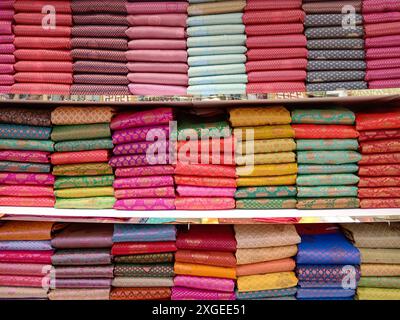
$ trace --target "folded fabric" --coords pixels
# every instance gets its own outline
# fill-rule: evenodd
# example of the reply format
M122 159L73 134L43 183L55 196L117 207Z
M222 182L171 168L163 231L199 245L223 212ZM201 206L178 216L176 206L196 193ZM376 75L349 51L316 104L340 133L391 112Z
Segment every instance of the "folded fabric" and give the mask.
M173 186L167 186L165 187L157 187L143 188L123 189L119 189L114 191L114 196L115 194L116 199L120 199L141 198L156 198L160 197L167 198L175 198L175 190Z
M295 198L280 198L276 199L242 199L236 200L236 209L272 209L292 209L296 208L296 204L297 202Z
M19 25L35 25L37 26L42 24L43 19L46 15L43 13L36 13L32 12L26 13L27 12L22 12L20 13L14 14L14 18L15 22ZM59 13L61 14L57 14L57 24L60 26L72 26L72 16L69 14L63 14Z
M48 37L44 36L38 37L24 36L16 36L14 41L14 45L16 49L26 49L33 53L39 54L41 50L47 50L51 51L56 50L64 51L64 55L71 57L71 52L69 51L71 48L71 41L69 37ZM33 60L44 60L36 56L36 59L30 59ZM37 51L33 49L39 49ZM70 59L66 60L64 61L69 61ZM8 51L13 51L12 49Z
M400 188L392 187L388 188L360 188L358 192L358 196L360 199L367 198L396 198L398 195L399 190L400 192Z
M297 285L298 280L293 272L281 272L279 273L275 273L259 275L242 276L238 278L237 283L237 287L239 292L257 291L279 289L283 289L293 287Z
M110 289L84 289L61 289L51 290L48 295L48 300L109 300L110 293Z
M112 62L108 61L105 65L103 61L75 61L73 65L73 73L80 73L103 74L121 74L126 75L129 71L126 63L118 62ZM100 121L103 122L108 122L106 121Z
M48 264L52 264L52 260L53 250L42 251L22 250L17 251L0 251L0 262L11 263L29 263Z
M188 7L187 11L189 16L206 15L218 14L231 13L242 12L246 5L246 1L234 0L232 1L225 1L222 3L218 2L206 3L200 3L192 4Z
M117 264L114 269L114 277L146 277L150 278L155 277L153 278L164 277L170 277L174 276L174 271L173 264Z
M197 47L188 48L187 50L188 54L189 57L198 56L216 55L233 54L242 54L247 52L247 47L243 45L236 45L218 46L216 43L215 46Z
M171 85L184 86L188 86L188 78L186 74L174 73L146 73L128 73L128 79L131 83L148 84L146 83L153 84Z
M132 177L160 175L173 175L174 173L174 167L170 165L152 165L154 166L135 167L121 168L117 168L115 171L115 175L118 177Z
M146 288L149 287L173 287L173 277L122 277L116 276L112 282L112 286L115 287L131 288L138 287Z
M236 271L238 277L243 276L250 275L263 274L280 272L284 272L293 271L295 268L295 263L293 259L287 258L288 259L277 260L273 261L237 266Z
M364 276L399 276L400 274L400 266L395 264L361 264L361 274Z
M362 176L375 176L379 177L384 176L399 176L400 174L400 165L398 164L389 164L387 165L366 165L360 166L359 171L359 175Z
M176 190L178 195L182 197L233 197L235 193L236 188L225 188L207 187L203 187L183 186L177 186Z
M192 264L196 264L216 266L223 267L232 267L232 268L236 266L236 259L233 253L228 252L210 251L185 250L179 249L175 255L175 261L180 262Z
M333 209L360 208L360 201L356 198L346 197L344 198L331 198L319 199L315 198L311 199L303 199L299 200L296 206L298 210L299 209L311 210L312 209Z
M34 173L0 173L0 183L8 185L53 185L55 180L54 176L50 174Z
M360 131L360 135L359 139L360 141L377 140L400 138L400 130L398 129L391 129L393 130L387 129L389 130L376 130Z
M51 154L51 161L53 165L70 164L82 163L86 163L107 162L109 158L109 152L106 150L97 150L93 151L79 152L55 153Z
M102 50L91 48L86 49L84 48L75 48L71 50L71 55L74 60L90 60L118 62L126 62L127 58L124 51L120 50Z
M30 197L53 197L54 191L53 192L53 187L41 186L16 185L0 185L0 196L13 197L11 196Z
M173 177L171 176L151 176L147 177L146 176L142 177L138 177L120 178L115 179L114 184L114 188L118 189L123 188L135 188L152 187L169 186L173 186Z
M138 254L161 253L175 252L177 249L175 242L155 242L149 243L143 242L139 242L135 243L132 242L128 243L118 243L113 245L111 252L113 256L118 256Z
M0 286L5 287L3 286L18 287L32 287L41 288L44 286L48 285L50 278L41 276L26 276L6 275L0 275Z
M299 164L298 167L298 173L299 175L308 174L334 174L349 173L353 173L358 172L358 165L356 164L331 165L309 165Z
M247 141L247 131L250 130L253 132L252 136L250 140L276 139L281 138L294 138L294 131L290 125L275 125L273 126L260 126L252 127L234 128L233 135L239 137L241 136L242 140Z
M179 275L174 278L174 287L182 287L195 289L215 291L222 292L234 292L234 281L230 279L215 278L209 277L199 277L193 276Z
M14 241L34 240L38 241L43 240L51 240L52 236L52 230L56 231L59 227L63 227L59 225L56 225L52 222L37 222L15 221L8 221L5 223L0 225L0 240L5 241L9 240Z
M110 294L110 300L160 300L169 299L171 296L171 289L166 287L162 288L153 288L113 288Z
M248 154L255 153L253 154L262 153L285 152L293 151L296 150L296 142L292 139L269 139L267 140L248 140L241 142L237 142L235 145L235 149L236 153L241 154Z
M52 266L48 264L30 263L0 263L0 274L3 275L17 275L22 276L20 275L33 276L43 276L47 275L47 274L51 267Z
M134 72L151 72L155 70L160 73L180 73L187 74L188 72L188 65L185 63L172 63L144 62L129 62L125 67L126 69L127 67L129 71ZM122 72L125 73L129 73L127 72Z
M28 140L6 139L0 139L0 149L3 150L9 150L7 149L16 150L23 150L42 151L46 151L50 152L54 151L54 144L52 141L48 140Z
M45 240L44 241L40 241L36 240L37 241L0 241L0 250L5 251L33 250L35 251L48 250L52 250L52 248L49 241Z
M26 126L6 124L0 124L0 138L5 139L14 139L49 140L50 138L51 128L47 127L30 126Z
M10 196L6 196L4 197L0 197L0 205L3 206L24 207L54 207L54 202L55 202L53 197L35 197L37 198L31 197Z
M329 197L358 197L358 188L349 186L329 186L327 187L321 186L319 187L298 187L298 192L297 196L300 198L308 198Z
M33 172L42 173L46 173L50 172L51 168L52 167L48 164L28 163L24 163L5 161L0 161L0 171L7 172L28 172L35 173Z
M207 290L193 289L186 288L182 287L174 287L172 290L171 300L196 300L194 301L203 300L235 300L235 296L234 293L230 293L214 291Z
M399 152L400 150L400 140L398 139L384 139L386 140L368 141L364 141L360 143L360 148L362 153L368 154L373 153L386 153Z
M156 126L151 126L130 128L126 128L119 130L114 131L113 136L113 141L115 145L119 144L135 142L144 141L148 141L146 138L150 135L162 137L169 137L169 129L168 125L158 125Z
M180 275L198 276L203 277L209 277L227 279L236 279L236 273L235 268L231 268L212 266L183 263L179 262L175 262L174 269L175 274Z
M359 187L391 187L396 186L396 187L400 186L400 178L398 177L393 176L389 177L361 177L359 183Z
M117 263L125 263L129 264L132 263L137 264L158 263L164 263L173 262L174 258L174 253L170 253L166 252L168 253L155 253L141 254L137 254L121 256L114 256L114 261ZM175 250L170 250L173 251Z
M186 23L187 15L182 13L164 13L160 14L141 14L129 15L127 18L127 22L132 26L151 26L155 25L160 26L175 26L186 27Z
M303 23L283 23L279 24L266 24L246 25L246 34L249 36L276 35L277 34L302 34L304 29Z
M116 224L114 227L113 242L133 242L144 241L149 242L170 241L174 241L176 238L176 230L175 226L171 225L145 225L141 226L129 225L120 225Z
M229 119L232 126L234 127L253 126L272 125L276 125L289 124L291 121L290 112L286 108L282 107L270 107L268 108L234 108L229 111L230 117Z
M359 145L357 139L298 139L296 142L297 146L297 150L307 150L311 151L320 150L358 150Z
M246 187L238 188L235 194L235 198L238 199L245 198L243 199L254 198L270 198L291 197L296 196L297 192L296 187L288 186L279 186L277 187Z
M297 151L297 159L298 163L307 164L324 164L337 165L351 163L356 163L361 160L362 156L358 152L352 151Z
M59 189L80 188L99 187L112 186L114 181L114 176L110 175L105 175L103 176L97 176L75 177L57 177L54 186L55 189Z
M282 259L292 257L296 255L297 251L297 245L290 245L286 246L282 246L263 248L237 249L236 256L238 265L248 264L255 263L264 262Z
M347 282L349 277L353 277L353 278L357 283L360 278L360 271L358 267L353 267L345 264L341 265L330 264L328 265L315 265L301 264L296 266L296 273L299 281L304 282L315 282L316 287L320 284L324 285L335 284L333 285L339 284L338 288L344 284L344 283L348 284ZM354 287L356 284L354 282Z
M57 142L55 145L55 151L60 152L71 152L91 150L112 149L113 149L114 146L111 139L93 139L91 140L79 140L67 141Z
M400 296L400 290L398 289L373 288L358 288L357 293L357 298L360 300L398 300Z
M14 52L15 58L19 60L34 61L72 61L72 57L70 51L65 50L37 49L19 49ZM19 41L23 44L25 42L25 38ZM32 42L30 45L33 46ZM46 42L47 40L49 38L46 38Z
M246 166L236 167L236 173L238 177L247 176L259 177L272 176L291 175L297 173L297 163L285 163L283 164L269 164L250 166Z
M324 288L299 288L297 291L297 299L313 299L336 298L342 298L353 297L355 294L355 290L347 289Z
M136 198L134 199L120 199L115 202L114 209L119 210L144 210L142 211L149 210L175 210L175 202L173 198Z
M227 210L235 208L235 200L232 198L226 198L222 197L218 198L206 197L177 197L175 200L175 204L176 210Z
M339 125L331 125L325 126L310 124L294 124L292 126L295 132L295 137L298 139L311 139L315 138L322 139L351 139L358 138L359 134L353 126Z
M57 279L71 279L90 278L94 278L113 279L113 272L114 266L110 265L102 265L100 266L59 266L55 267L55 273Z
M111 259L110 250L108 249L66 249L62 250L57 250L51 258L52 264L57 266L88 265L107 265L111 263Z
M61 126L54 126L52 132L51 137L53 141L58 141L90 139L106 138L111 136L110 128L108 123L101 123L99 124L88 124Z
M180 176L176 175L174 178L176 186L177 185L195 186L204 187L210 187L231 188L235 188L236 184L235 179L231 178L215 177L217 178L211 177L200 177Z
M110 94L117 95L129 95L129 89L127 86L119 85L105 85L99 86L83 84L73 84L71 87L71 94L74 95L106 95Z
M367 287L374 288L394 288L399 289L400 287L400 278L398 277L361 277L360 281L358 283L358 287L364 287L369 288Z
M78 288L76 289L85 288L85 289L92 288L110 288L112 280L110 279L102 279L98 278L94 279L83 278L77 279L59 279L57 278L52 284L55 286L53 287L58 289L67 288Z
M256 165L269 164L277 164L281 163L282 164L291 163L295 162L295 157L296 157L294 152L280 152L278 153L268 153L258 154L238 155L235 156L235 160L237 165L243 165L252 164Z
M297 291L296 287L291 287L293 288L281 289L276 289L270 290L242 292L236 292L236 299L241 300L257 299L270 298L276 298L293 296L295 295Z
M298 48L300 47L292 48L253 48L249 49L247 53L247 57L249 61L258 60L270 60L281 59L283 56L286 59L303 58L307 58L308 52L306 48Z
M299 58L300 59L287 59L271 60L249 61L246 64L246 70L248 73L254 71L277 70L281 70L302 69L306 69L307 65L307 60Z
M361 254L361 262L364 263L370 263L372 264L376 263L381 264L399 264L400 258L400 250L398 249L364 248L359 248L359 250Z
M58 62L48 61L20 61L13 65L16 72L47 72L52 71L50 72L65 73L73 73L73 63L68 61L63 62L59 61Z
M112 209L116 199L112 196L103 196L101 197L77 198L57 198L54 207L60 209Z

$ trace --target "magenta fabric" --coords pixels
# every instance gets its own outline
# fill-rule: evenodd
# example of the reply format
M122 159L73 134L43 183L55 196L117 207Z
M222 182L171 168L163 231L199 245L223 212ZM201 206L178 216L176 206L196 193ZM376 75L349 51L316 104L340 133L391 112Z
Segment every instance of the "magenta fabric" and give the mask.
M49 152L39 151L35 151L13 150L1 150L0 153L0 161L9 161L22 162L45 163L50 163L50 157L49 159L50 154Z
M128 21L131 26L175 26L186 27L187 14L172 13L168 13L164 14L146 14L130 15L127 17Z
M115 189L115 198L118 199L142 198L175 198L175 190L173 186L167 186L163 187L142 188L128 189Z
M121 113L115 116L112 120L110 126L112 130L118 130L132 128L139 128L144 127L143 129L150 129L154 127L145 127L146 126L151 126L163 124L167 124L173 120L173 109L169 107L162 107L160 108L152 109L150 110L140 111ZM166 127L159 127L163 129Z
M149 50L153 49L164 50L185 50L187 49L186 40L164 39L141 39L137 40L133 40L128 43L128 48L131 50ZM155 71L158 69L154 69Z
M0 85L1 85L5 86L4 85L8 86L6 85L11 85L15 83L14 76L12 75L2 74L0 80Z
M54 252L49 250L50 251L0 251L0 262L11 263L30 263L47 264L51 264L51 258Z
M15 36L13 35L0 35L0 44L12 44L14 42Z
M149 177L139 177L119 178L115 179L114 184L114 189L131 188L146 188L153 187L170 186L174 186L174 181L172 176L151 176Z
M48 286L50 283L50 277L46 276L30 276L4 275L0 275L0 286L7 287L7 286L14 287L29 287L42 288Z
M11 64L15 63L15 59L14 55L10 54L0 54L0 63Z
M181 86L156 85L148 84L129 84L129 88L130 92L134 95L161 96L166 95L164 96L185 95L187 94L187 87Z
M15 48L14 44L0 44L0 54L10 54L14 53L15 49Z
M367 70L385 69L400 68L400 57L398 58L385 59L381 60L382 59L376 60L371 60L367 61ZM381 70L384 71L386 70Z
M182 62L186 63L188 55L185 50L131 50L126 52L126 57L128 61L156 62Z
M145 127L141 127L125 129L115 131L112 138L115 145L125 143L137 142L142 141L146 141L150 134L156 136L168 138L169 136L169 125L161 125L152 127L152 126Z
M174 167L170 165L156 165L154 166L137 167L125 168L117 168L115 172L116 177L127 177L142 176L163 175L173 175L174 173Z
M382 59L395 58L400 57L400 46L396 47L392 47L382 48L381 47L368 49L366 52L366 56L367 60L372 59Z
M173 85L180 86L187 86L189 79L187 75L179 73L129 73L128 78L132 83L149 84Z
M147 72L170 73L180 73L187 74L189 68L187 64L185 63L158 63L152 62L154 63L142 62L133 62L135 63L129 62L127 66L130 72Z
M388 69L370 70L367 70L365 78L365 80L370 81L379 80L396 79L400 79L400 68L392 68Z
M363 3L363 13L370 13L385 12L396 11L400 11L400 3L396 0L385 0L384 2L381 0L364 0Z
M237 188L221 188L207 187L185 186L177 186L177 192L179 196L186 197L234 197L236 189Z
M175 208L174 199L170 198L145 198L141 199L140 198L136 199L127 199L117 200L114 206L114 209L119 210L174 210Z
M1 85L0 83L0 93L4 93L7 94L11 93L12 86L11 85L7 86L8 85Z
M235 293L229 293L213 291L192 289L180 287L174 287L172 290L172 294L171 299L174 300L235 300Z
M164 144L164 142L157 142L157 143L150 141L144 141L142 142L124 144L121 144L114 147L113 154L115 155L119 155L140 154L144 154L148 153L152 154L156 152L159 147L163 150L169 150L169 144L167 140Z
M188 288L208 290L222 292L234 292L235 284L234 280L228 279L216 278L191 276L179 275L174 278L174 287L184 287Z
M12 29L12 23L9 21L0 21L0 34L3 35L3 34L7 35L11 35L13 34Z
M4 173L0 172L0 184L13 185L54 185L55 177L51 174L44 174L22 173Z
M187 9L189 5L187 2L170 1L160 2L142 1L144 2L140 2L128 3L126 6L127 12L130 14L151 14L178 13L182 13L187 14Z
M393 22L400 21L400 12L384 12L382 13L372 13L364 14L363 16L365 25L366 24L372 24L388 22Z

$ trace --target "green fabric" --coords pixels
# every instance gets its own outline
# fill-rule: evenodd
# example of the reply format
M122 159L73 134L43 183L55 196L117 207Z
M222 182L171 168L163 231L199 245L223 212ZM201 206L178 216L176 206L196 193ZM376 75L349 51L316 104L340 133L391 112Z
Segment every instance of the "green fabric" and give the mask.
M297 196L306 198L313 197L358 197L358 188L354 186L332 186L310 187L302 187L298 186L298 192Z
M292 111L292 123L313 124L343 124L350 125L354 124L355 120L355 114L351 110L344 108L337 108L333 109L297 109Z
M296 140L297 146L297 150L306 150L310 151L315 150L358 150L359 146L357 139L299 139Z
M357 173L359 168L357 164L353 164L333 165L309 165L299 164L298 167L298 174L331 174L338 173L336 174L345 173Z
M361 278L358 284L358 287L363 287L382 288L400 288L400 277L361 277Z
M227 121L218 121L206 119L202 119L201 117L188 117L184 117L178 121L178 140L183 141L187 140L188 135L193 141L197 136L197 139L216 138L225 138L231 136L231 129ZM174 132L170 135L174 136ZM191 136L194 134L196 136Z
M107 163L87 163L85 164L74 164L60 165L54 166L53 171L53 175L58 176L90 176L109 175L113 174L113 170L111 166Z
M269 198L292 197L297 195L297 191L295 186L278 186L274 187L242 187L238 188L235 194L235 198L239 199L240 198Z
M64 152L81 151L94 150L113 149L114 147L112 140L113 139L94 139L90 140L83 140L69 141L59 142L55 144L55 150L58 152Z
M40 151L53 152L54 150L54 144L52 141L48 140L28 140L6 139L0 139L0 150L19 150L36 151Z
M70 177L61 177L57 178L54 185L54 189L79 188L80 187L93 187L108 186L112 186L114 181L114 175L106 175L104 176L92 176Z
M33 163L22 162L0 161L0 172L18 172L39 173L49 173L51 170L51 165L49 164Z
M361 263L382 264L400 264L400 247L399 249L389 248L359 248L359 249L361 256Z
M316 186L345 185L353 185L359 183L359 177L354 174L329 174L325 175L297 175L297 186Z
M239 209L292 209L296 208L296 202L297 202L295 198L281 198L283 199L276 198L272 198L270 199L246 199L236 200L236 208Z
M102 123L100 124L92 124L76 125L54 126L51 136L53 141L67 141L74 140L91 139L104 138L111 137L111 131L109 123Z
M296 208L299 209L311 210L312 209L336 209L355 208L359 208L359 198L345 198L310 198L302 199L298 198L298 200Z
M112 209L116 200L114 197L94 197L92 198L74 198L72 199L56 198L55 208L60 209Z

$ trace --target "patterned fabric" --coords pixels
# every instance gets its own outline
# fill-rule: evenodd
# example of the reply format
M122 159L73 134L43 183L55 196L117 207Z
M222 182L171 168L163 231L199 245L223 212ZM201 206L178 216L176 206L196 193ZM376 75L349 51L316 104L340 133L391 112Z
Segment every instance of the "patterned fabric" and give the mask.
M21 162L42 163L48 163L50 162L49 158L50 152L36 151L14 150L3 150L5 151L0 151L0 160L5 161Z
M238 187L252 187L273 186L296 185L296 175L288 175L286 176L282 176L262 177L242 177L237 179L236 182Z
M111 264L111 257L109 249L69 249L67 250L59 250L54 253L51 258L52 264L57 266L80 265L106 265Z
M242 276L237 279L237 287L239 292L260 291L290 288L296 286L298 281L294 273L292 272L282 272L280 273L276 273L261 275Z
M260 291L246 292L236 292L236 298L239 300L257 299L260 298L275 298L282 297L293 296L297 293L297 288L295 287L291 287L293 288L281 289L277 289Z
M400 277L361 277L361 278L358 284L358 287L383 288L393 288L400 289Z
M299 175L308 174L333 174L350 173L354 173L358 172L358 165L354 164L336 165L305 165L299 164L298 167L298 173Z
M315 151L317 152L311 151L298 151L297 154L298 163L313 164L326 164L335 165L340 164L355 163L361 160L361 156L358 152L350 151Z
M101 266L59 266L55 267L55 273L57 279L68 278L66 279L77 278L94 278L113 279L113 271L114 267L111 265L103 265Z
M143 176L164 175L173 175L174 173L174 167L169 165L154 165L152 166L135 167L121 168L116 168L115 173L116 177L128 177Z
M308 53L308 58L311 60L364 60L365 58L365 54L364 50L352 50L346 49L348 50L309 50Z
M138 288L157 287L173 287L173 277L114 277L112 284L113 287L131 288L140 287Z
M86 198L95 197L110 196L114 196L114 189L111 187L93 187L91 188L76 188L66 189L56 190L54 193L55 196L59 198Z
M263 248L239 249L237 249L236 256L238 265L270 261L282 259L292 257L296 255L297 251L297 245L289 245L287 246L282 246Z
M76 177L58 177L54 184L54 188L57 189L80 188L97 187L101 187L112 186L114 181L114 176L110 175L103 176L98 176Z
M348 90L363 90L368 88L367 82L363 81L349 81L345 82L338 82L320 83L316 83L308 84L307 87L307 91L311 92L326 91Z
M53 185L55 180L54 176L50 174L30 173L0 173L0 184L13 185Z
M247 141L246 134L246 130L252 130L254 133L254 139L257 140L269 139L286 138L294 138L294 131L290 125L281 125L277 126L265 126L251 127L235 128L233 131L234 136L241 136L242 140Z
M343 14L313 14L309 15L306 15L304 23L306 27L339 26L342 25L343 21ZM363 22L363 16L360 14L355 14L355 17L354 15L356 25L361 25Z
M51 161L53 165L72 164L82 163L86 163L107 162L109 158L109 154L108 150L92 150L94 151L73 152L53 153L51 156Z
M169 299L171 296L171 288L160 288L154 287L156 288L115 288L111 290L110 296L110 300L160 300Z
M208 277L228 279L236 279L236 272L235 268L229 268L213 266L183 263L179 262L175 262L174 268L175 274L180 275L184 275L204 277Z
M48 300L83 300L109 300L110 293L110 289L96 289L90 288L92 289L61 289L51 290L48 295Z
M113 141L115 145L119 144L130 143L134 142L147 141L147 137L151 134L154 136L165 137L169 137L169 125L160 125L158 126L138 127L118 130L113 133Z
M392 264L400 264L400 249L392 249L370 248L359 248L361 255L361 262L364 263L370 263L375 264L373 263Z
M337 198L315 199L304 199L298 200L297 209L311 210L312 209L341 209L360 208L360 201L356 198L347 197L345 198Z
M86 139L95 139L111 137L111 132L108 123L103 123L99 124L88 124L77 125L59 126L54 126L52 132L51 137L53 141L79 140Z
M354 280L358 281L360 278L360 271L358 267L354 267L354 271L349 269L349 265L336 265L332 264L328 265L311 265L304 264L296 266L296 273L299 281L305 281L325 283L327 284L330 283L341 284L338 286L343 286L343 281L346 281L346 277L351 276L355 276Z
M233 127L253 126L272 125L279 125L290 124L291 120L290 113L286 108L282 107L272 107L268 108L234 108L229 111L230 117L230 122Z
M194 264L202 264L214 266L225 267L236 267L236 259L233 253L227 252L209 251L187 250L181 250L181 249L176 252L175 257L175 261L180 262Z
M47 127L27 126L16 125L6 124L0 124L0 139L17 139L46 140L50 139L51 128Z
M336 38L340 39L351 38L363 38L364 34L364 30L362 26L357 26L354 28L345 28L337 26L329 27L313 27L305 29L305 34L308 39L329 39Z
M114 146L111 139L95 139L91 140L79 140L69 141L57 142L55 145L55 151L60 152L73 152L91 150L113 149Z
M27 140L5 139L0 139L0 150L24 150L41 151L45 151L50 152L54 151L54 144L52 141L42 140Z
M236 199L241 198L276 198L296 196L297 192L296 187L288 186L279 186L275 187L245 187L236 189L235 197Z
M53 252L52 250L44 251L34 251L30 250L28 251L22 250L17 251L0 251L0 263L29 263L48 264L52 264L52 258Z
M16 251L23 250L21 251L28 250L36 251L45 250L52 250L51 246L50 241L0 241L0 250L3 251Z
M0 117L0 123L14 124L21 125L27 125L47 127L51 126L51 109L37 109L14 107L3 107Z
M6 161L0 161L0 172L27 172L36 173L49 173L51 169L51 165L47 164L23 163Z
M351 70L353 71L311 71L307 73L307 83L332 82L359 81L365 80L366 72L364 71Z
M349 61L331 60L323 61L315 60L313 61L308 61L307 68L308 71L316 71L333 70L331 71L338 70L363 70L367 69L367 63L363 61L353 60L355 61Z
M53 125L72 125L85 124L106 123L110 123L114 112L111 107L57 107L51 114L51 120Z
M269 139L267 140L253 140L255 141L248 140L251 144L251 152L247 150L248 148L246 144L248 142L235 143L235 149L236 153L242 154L251 153L262 153L283 152L294 151L296 148L296 142L292 139Z
M171 225L123 225L115 224L114 227L113 242L134 242L143 241L147 242L170 241L174 241L176 238L176 230L175 226Z
M278 153L270 153L256 154L252 155L252 154L242 156L238 155L235 156L235 160L237 165L245 165L252 162L254 158L254 164L258 165L261 164L287 163L295 162L295 153L293 152L280 152Z
M398 300L400 297L400 289L395 289L375 288L358 288L357 293L357 298L360 300Z
M248 199L236 200L236 209L260 209L258 210L265 209L295 209L296 207L297 202L296 198L291 198L293 199Z
M356 184L359 180L358 176L354 174L329 174L325 175L299 175L297 178L297 186L323 186L344 185L349 185Z
M324 298L340 298L353 297L355 294L355 290L343 289L334 289L328 288L330 289L323 288L319 289L313 288L299 288L297 292L297 299L310 299L315 298L319 299Z
M54 207L60 209L112 209L115 202L115 198L110 196L101 196L103 197L80 198L73 198L69 199L67 198L57 198L56 203Z
M124 277L169 277L174 276L174 269L173 264L117 264L114 269L114 276L117 277L121 276Z
M145 188L123 189L118 189L114 191L114 196L115 194L116 199L120 199L141 198L156 198L160 197L165 198L175 198L175 190L173 186L167 186L165 187L155 187Z
M307 43L307 48L310 50L352 50L363 49L364 47L364 40L362 39L320 39L316 40L308 40Z
M358 197L358 188L349 186L329 186L327 187L323 186L318 187L298 187L298 192L297 196L300 198L309 198L330 197Z
M359 146L357 139L320 139L300 139L296 140L297 146L297 150L315 151L316 150L353 150L357 151Z
M140 254L124 256L115 256L113 260L117 263L131 263L136 264L141 263L139 264L158 263L164 263L173 262L174 256L172 253L156 253L152 254Z
M172 176L145 176L143 177L139 177L119 178L115 179L114 184L114 188L118 189L123 188L141 188L146 187L146 188L150 187L173 186L174 184Z
M245 176L269 176L288 175L297 174L297 163L284 163L282 164L265 164L261 165L249 166L236 167L236 175L240 177Z
M149 210L175 210L175 204L174 199L162 198L137 198L135 199L120 199L115 202L114 209L119 210L144 210L142 211Z
M171 300L193 300L197 301L202 300L235 300L235 296L234 293L230 293L213 291L206 290L192 289L180 287L174 287L172 290Z
M233 292L234 290L235 282L230 279L223 279L207 277L183 276L176 276L174 279L174 287L183 287L196 289L205 290L224 292Z

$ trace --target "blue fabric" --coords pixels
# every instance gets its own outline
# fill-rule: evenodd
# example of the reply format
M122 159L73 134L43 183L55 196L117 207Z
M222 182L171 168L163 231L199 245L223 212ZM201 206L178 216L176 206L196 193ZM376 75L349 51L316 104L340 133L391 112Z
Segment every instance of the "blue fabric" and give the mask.
M228 64L208 66L204 66L190 67L188 73L189 78L197 77L209 76L218 75L242 74L246 74L246 68L244 63L239 63L241 64Z
M236 296L237 300L259 299L266 298L273 298L282 297L293 296L297 293L297 288L295 287L291 287L293 288L282 289L268 290L258 291L244 292L240 292L236 291Z
M16 139L39 140L49 140L51 134L52 128L48 127L31 126L23 125L4 124L0 124L0 139Z
M176 227L173 225L129 225L115 224L114 227L113 242L146 242L169 241L176 241Z
M227 54L225 55L209 55L197 56L189 57L188 60L188 65L191 67L198 66L217 65L230 64L245 63L247 59L245 54Z
M36 251L41 251L52 250L51 241L0 241L0 250L8 251L27 251L25 250L31 251L29 250Z
M341 264L358 265L361 263L359 250L350 243L343 234L339 233L333 234L305 235L302 236L302 240L298 247L298 253L296 258L297 264L315 264L319 265L324 264Z
M350 298L354 297L355 293L355 290L337 289L315 288L309 288L305 289L303 288L299 288L297 292L297 299L316 299L337 298Z
M236 34L234 35L221 35L211 36L191 37L187 38L187 48L200 47L224 46L246 46L246 34Z
M306 265L302 264L296 266L296 273L299 281L308 281L326 283L337 283L341 284L343 280L347 280L351 277L356 278L352 280L359 281L360 279L360 271L359 266L343 265Z

